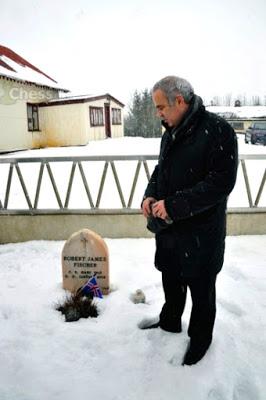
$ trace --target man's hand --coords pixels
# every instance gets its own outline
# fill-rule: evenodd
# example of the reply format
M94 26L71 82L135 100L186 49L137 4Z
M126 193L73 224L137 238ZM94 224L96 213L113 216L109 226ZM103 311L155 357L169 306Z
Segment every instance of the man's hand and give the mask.
M151 215L152 215L152 203L153 205L156 201L156 199L152 197L148 197L143 201L142 206L142 210L143 214L146 218Z
M164 200L159 200L152 204L152 214L154 217L158 217L164 220L169 217L166 211L165 207Z

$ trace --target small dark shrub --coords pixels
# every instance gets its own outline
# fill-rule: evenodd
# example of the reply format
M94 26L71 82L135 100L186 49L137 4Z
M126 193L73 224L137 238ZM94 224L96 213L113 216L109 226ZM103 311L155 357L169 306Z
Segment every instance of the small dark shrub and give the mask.
M71 322L79 320L81 318L86 318L90 317L95 318L98 316L98 312L96 304L93 301L93 295L84 295L78 292L67 295L65 299L62 303L60 302L55 306L56 310L61 312L65 317L65 322Z

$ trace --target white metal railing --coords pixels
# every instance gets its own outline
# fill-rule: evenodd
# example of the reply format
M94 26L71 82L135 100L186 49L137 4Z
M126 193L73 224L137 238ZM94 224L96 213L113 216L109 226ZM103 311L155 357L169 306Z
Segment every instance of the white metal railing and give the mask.
M94 214L107 213L113 213L115 208L115 213L127 213L138 212L142 196L150 176L151 164L153 169L158 157L154 155L128 155L126 156L91 156L26 158L0 157L0 215L23 214L75 214L90 213ZM266 155L241 155L239 158L248 203L248 207L234 207L234 211L261 210L266 210L265 206L260 205L266 178L266 169L263 165L262 176L254 196L251 190L250 179L245 162L266 160ZM116 192L120 204L113 207L102 206L102 197L105 186L108 171L110 171L115 183L111 187L112 195ZM46 192L47 181L49 182L57 204L49 208L50 198L46 196L44 206L40 205L39 201L41 192ZM86 192L86 205L82 207L77 203L70 208L70 200L74 193L79 194L82 188ZM88 182L95 174L95 163L99 163L103 166L97 182L93 178L93 185ZM19 190L23 195L25 204L15 205L11 197L18 198ZM135 170L130 180L129 172L129 162L135 162ZM124 183L122 184L117 168L118 162L124 177ZM136 189L139 184L138 197L135 202L137 206L133 208L133 200L136 195ZM74 181L78 170L80 178L79 185ZM65 189L60 188L62 182L66 182ZM34 183L32 177L34 172L37 178ZM23 165L27 165L28 169L23 172ZM144 173L140 179L141 166ZM70 167L68 174L66 166ZM96 194L92 196L92 189ZM94 190L98 184L98 190ZM43 178L46 172L46 179ZM112 197L109 192L109 199ZM127 197L125 192L129 193Z

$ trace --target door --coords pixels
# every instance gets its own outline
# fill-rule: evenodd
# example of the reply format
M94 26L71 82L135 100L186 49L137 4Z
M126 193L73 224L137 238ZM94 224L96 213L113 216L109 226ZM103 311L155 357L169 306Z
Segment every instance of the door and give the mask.
M110 112L110 104L106 103L104 104L105 114L105 131L106 137L111 137L111 129Z

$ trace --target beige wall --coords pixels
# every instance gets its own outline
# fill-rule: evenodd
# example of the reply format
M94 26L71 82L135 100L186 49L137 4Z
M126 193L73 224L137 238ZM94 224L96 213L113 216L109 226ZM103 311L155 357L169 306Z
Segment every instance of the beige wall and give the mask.
M123 113L123 109L121 109L122 117L122 125L112 125L111 128L111 137L120 137L124 136L124 122ZM114 108L121 108L118 104L112 101L111 102L111 109ZM112 114L111 113L111 118L112 118ZM109 111L111 112L111 110Z
M86 132L88 140L88 141L105 139L106 135L105 134L105 126L101 126L93 127L90 126L90 119L89 108L90 106L97 107L103 107L104 109L104 104L107 100L98 100L96 101L83 103L83 105L85 109L85 116L86 114L85 122Z
M39 108L40 124L43 136L43 146L53 147L60 146L84 145L93 140L106 139L105 126L91 127L90 124L90 118L89 107L91 106L104 108L104 104L108 101L104 99L96 101L81 103L74 103L50 106L43 106ZM119 137L123 136L124 129L123 124L123 117L122 120L122 125L111 125L111 137ZM116 103L111 100L110 107L110 113L112 108L122 108Z
M34 103L58 97L58 92L54 90L45 89L34 85L24 84L17 82L0 78L0 151L4 151L22 149L39 147L40 142L43 140L41 132L28 132L27 115L27 102Z
M87 133L85 123L85 111L84 104L71 104L43 107L39 107L40 125L44 135L45 146L52 147L63 146L84 145L88 143Z
M88 140L98 140L105 139L106 137L105 130L105 126L95 127L91 127L90 124L89 106L102 107L103 107L104 110L104 104L108 102L107 101L106 99L101 99L103 100L99 100L91 102L84 103L86 116L86 128ZM111 122L112 124L112 113L111 109L114 108L120 108L122 111L122 125L113 125L111 124L111 137L115 138L116 137L121 137L124 135L123 116L123 110L116 102L112 101L110 103L110 116Z
M1 226L0 235L0 243L21 242L31 240L66 240L74 232L84 228L87 228L95 231L103 237L116 238L129 238L154 237L146 228L146 221L139 211L132 212L129 214L108 214L60 215L38 215L34 216L26 215L0 215L0 222ZM227 218L227 235L266 235L266 211L262 212L250 212L248 211L244 213L239 213L229 212Z

